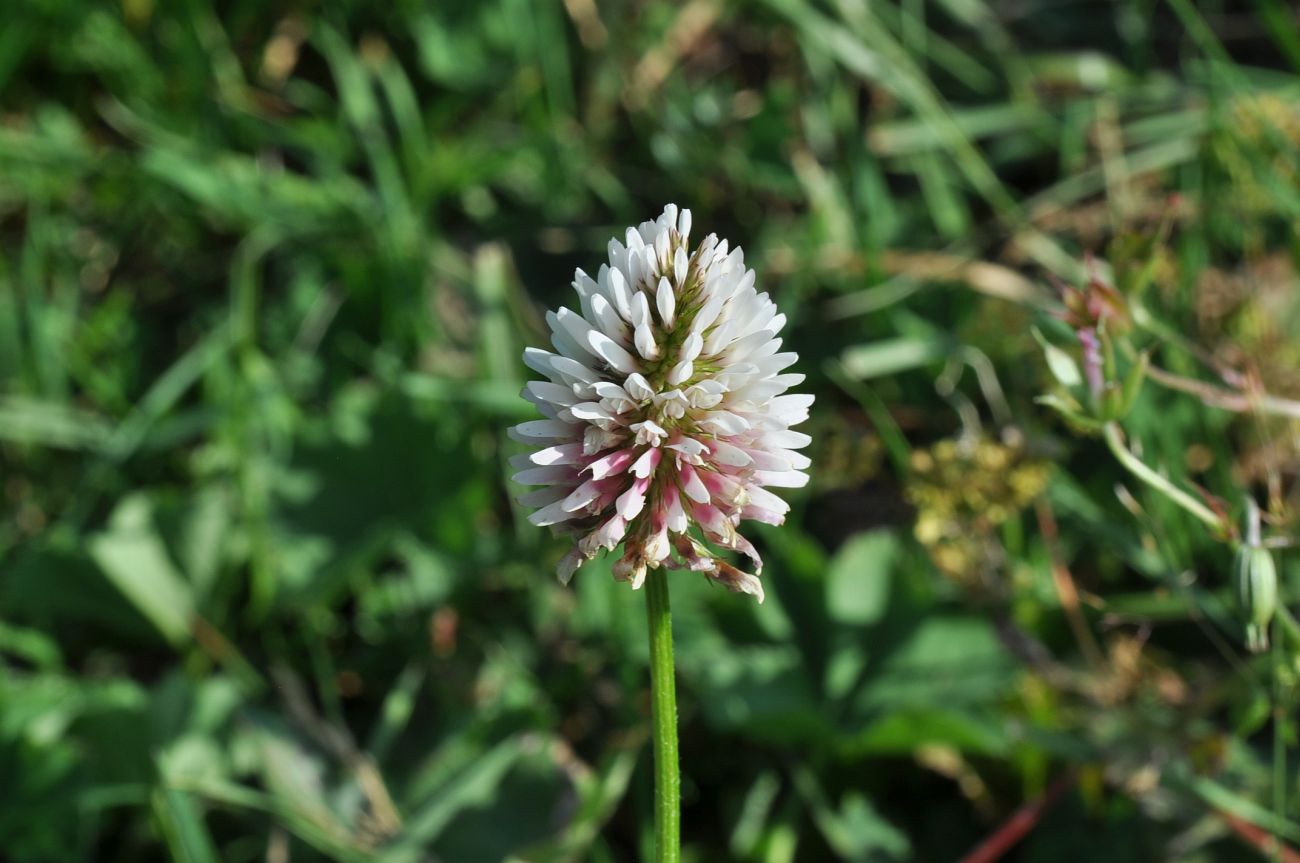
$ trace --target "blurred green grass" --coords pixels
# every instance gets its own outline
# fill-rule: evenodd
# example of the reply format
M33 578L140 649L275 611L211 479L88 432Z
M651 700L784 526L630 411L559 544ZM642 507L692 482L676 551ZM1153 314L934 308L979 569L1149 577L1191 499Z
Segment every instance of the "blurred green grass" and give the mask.
M769 561L763 607L675 575L687 852L691 861L955 860L1062 775L1071 789L1006 860L1239 860L1254 852L1230 831L1224 812L1300 841L1290 712L1296 669L1245 655L1230 605L1230 552L1167 501L1133 487L1098 442L1076 436L1033 401L1051 386L1030 326L1065 344L1051 282L1147 271L1145 348L1169 371L1196 376L1199 355L1255 370L1272 393L1299 396L1300 30L1285 3L1020 3L829 0L328 4L19 1L0 8L0 625L0 858L16 861L633 861L649 843L648 711L642 602L595 562L564 589L550 575L561 548L518 517L506 479L506 425L527 417L520 349L544 341L539 310L564 300L573 267L598 264L609 236L672 201L695 210L695 225L738 241L791 322L787 335L814 392L814 479L786 528L753 530ZM1213 410L1185 396L1147 385L1124 425L1148 462L1226 497L1254 487L1294 514L1297 426ZM1078 582L1085 635L1072 628L1054 559ZM971 440L985 440L992 462L961 458ZM1284 597L1300 574L1284 553Z

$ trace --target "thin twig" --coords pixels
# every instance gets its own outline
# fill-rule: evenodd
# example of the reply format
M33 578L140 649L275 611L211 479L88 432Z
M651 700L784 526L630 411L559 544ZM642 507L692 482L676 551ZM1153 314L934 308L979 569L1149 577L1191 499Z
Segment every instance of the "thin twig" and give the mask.
M1104 657L1081 612L1078 592L1071 574L1060 553L1058 526L1049 503L1041 497L1036 503L1035 509L1040 531L1049 553L1054 584L1068 623L1077 642L1088 663L1096 669L1104 665Z
M1222 518L1189 494L1176 486L1167 478L1154 470L1130 451L1124 443L1120 426L1114 422L1107 422L1103 430L1105 439L1112 452L1125 468L1153 489L1162 494L1217 532L1226 533L1226 527Z
M1056 779L1048 789L1037 799L1020 807L992 834L973 850L961 859L960 863L994 863L1018 843L1038 822L1046 811L1051 808L1074 783L1074 774L1066 773Z
M1224 388L1169 372L1151 365L1147 371L1149 379L1170 389L1196 396L1206 405L1239 413L1260 412L1300 419L1300 402L1260 392L1243 392Z

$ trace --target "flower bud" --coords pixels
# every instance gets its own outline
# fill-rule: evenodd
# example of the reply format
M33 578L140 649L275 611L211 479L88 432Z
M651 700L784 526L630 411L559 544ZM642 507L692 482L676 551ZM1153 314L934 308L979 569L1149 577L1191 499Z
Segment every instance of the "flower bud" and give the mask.
M1277 575L1275 565L1268 548L1243 544L1238 548L1235 563L1238 599L1246 621L1247 648L1253 652L1261 652L1268 648L1268 629L1277 607Z

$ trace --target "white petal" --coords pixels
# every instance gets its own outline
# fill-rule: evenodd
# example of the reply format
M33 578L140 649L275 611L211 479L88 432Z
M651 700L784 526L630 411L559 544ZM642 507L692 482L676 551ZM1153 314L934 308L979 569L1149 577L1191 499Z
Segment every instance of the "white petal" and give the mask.
M642 291L637 291L632 299L632 324L637 327L650 324L650 311L648 298L646 292Z
M524 388L524 392L539 400L562 406L567 406L575 403L577 398L570 387L554 383L541 381L529 381Z
M572 467L564 465L552 465L554 466L534 467L520 471L511 477L512 481L522 485L548 485L571 484L575 477L575 472Z
M601 489L595 480L589 480L576 488L569 495L559 502L559 506L566 511L573 512L579 511L601 496Z
M742 467L750 464L753 460L745 451L733 445L721 440L717 440L710 443L713 460L724 465Z
M794 449L800 449L811 443L811 437L803 433L791 430L767 431L762 437L762 442L767 446L775 448Z
M601 266L601 284L605 286L610 297L619 314L626 320L631 321L631 299L629 287L623 273L620 269Z
M639 355L648 360L656 359L659 355L659 350L647 321L637 326L634 336L634 342ZM643 297L644 293L638 295Z
M509 429L507 433L512 439L525 443L535 443L541 441L568 441L574 438L579 429L573 425L556 420L534 420L519 424Z
M684 241L689 236L692 224L691 210L687 209L683 209L680 214L678 222L678 230Z
M676 284L680 286L684 286L688 273L689 262L685 248L679 246L676 251L674 256L673 267Z
M755 481L765 486L788 488L800 488L806 485L809 479L808 474L792 470L783 472L756 471L754 475Z
M656 292L656 306L663 325L666 329L671 329L675 319L675 297L671 286L666 278L660 278Z
M698 422L700 426L723 435L736 435L749 429L750 425L748 421L734 414L724 411L713 411Z
M668 385L676 386L690 379L694 371L693 364L689 359L676 364L670 372L667 378Z
M554 503L544 507L529 515L528 519L533 525L544 526L559 523L573 518L574 514L563 509L561 503Z
M569 486L545 486L520 495L515 498L518 503L527 507L542 507L563 499L570 491Z
M815 398L809 394L791 394L773 398L767 405L767 411L773 417L783 421L788 425L798 424L808 417L808 411Z
M556 465L570 465L577 464L582 455L582 449L581 444L574 442L541 449L527 455L528 460L533 464L541 466Z
M602 331L608 335L626 344L629 343L631 332L614 307L603 295L598 294L591 298L591 315Z
M589 331L587 338L589 346L596 355L617 370L626 374L636 371L640 365L637 360L608 336L594 329Z
M624 387L629 396L638 401L643 401L652 398L655 394L653 389L649 385L647 380L640 373L634 373L628 376L624 383Z
M703 347L704 339L696 332L691 332L684 341L679 356L682 361L691 361L697 358L700 354Z

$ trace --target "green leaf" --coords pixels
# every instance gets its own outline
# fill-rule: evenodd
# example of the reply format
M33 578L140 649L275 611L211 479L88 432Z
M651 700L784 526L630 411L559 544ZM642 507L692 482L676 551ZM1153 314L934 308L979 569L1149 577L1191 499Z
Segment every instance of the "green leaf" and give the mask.
M90 543L91 555L108 579L158 630L175 647L188 642L193 611L192 591L173 564L153 524L150 504L142 495L134 495L124 500L113 513L108 531L93 538Z
M1074 359L1064 350L1048 342L1039 330L1035 327L1031 329L1032 334L1043 350L1050 371L1059 383L1068 388L1072 388L1081 385L1083 381L1082 373Z
M211 836L204 823L197 803L190 795L178 790L165 788L156 790L152 798L152 807L173 859L177 863L218 863L219 857Z
M840 622L853 625L869 625L878 621L884 614L889 598L892 571L898 557L899 545L897 538L892 532L875 531L852 537L838 552L829 567L826 579L827 608L830 617Z

